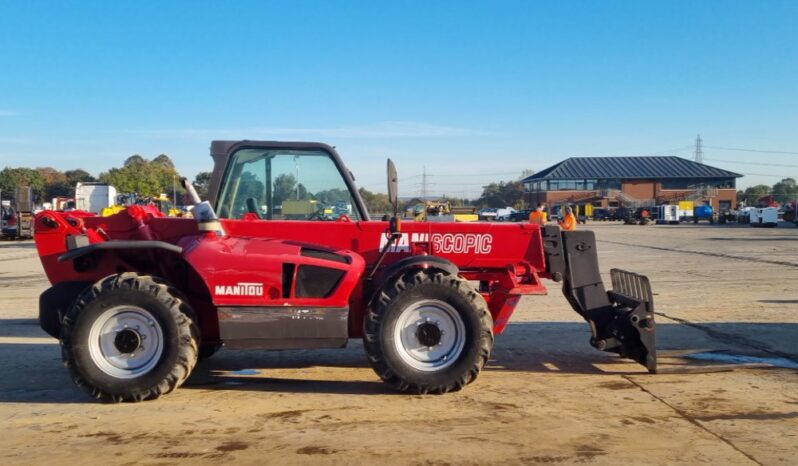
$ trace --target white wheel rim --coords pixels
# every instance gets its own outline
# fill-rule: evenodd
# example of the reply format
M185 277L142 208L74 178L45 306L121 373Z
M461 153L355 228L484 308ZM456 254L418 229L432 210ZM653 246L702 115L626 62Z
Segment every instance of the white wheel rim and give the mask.
M161 358L164 338L161 326L150 312L139 307L126 305L111 308L102 313L93 323L90 330L88 345L91 358L101 371L113 377L124 379L134 378L145 374L152 370Z
M465 325L458 311L447 303L439 300L424 300L415 303L403 310L397 322L394 332L394 347L403 362L418 370L427 372L440 371L454 364L462 352L465 345L466 337ZM420 330L424 330L427 336L420 335Z

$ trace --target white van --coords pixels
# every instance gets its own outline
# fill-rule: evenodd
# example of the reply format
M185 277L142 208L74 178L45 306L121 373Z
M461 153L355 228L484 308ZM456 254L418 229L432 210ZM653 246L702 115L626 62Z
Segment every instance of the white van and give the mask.
M105 183L89 182L82 183L78 182L76 186L75 197L75 209L100 214L102 210L115 204L117 195L116 188Z
M774 207L768 207L764 208L754 208L750 210L749 216L749 220L752 227L776 227L778 224L778 209Z

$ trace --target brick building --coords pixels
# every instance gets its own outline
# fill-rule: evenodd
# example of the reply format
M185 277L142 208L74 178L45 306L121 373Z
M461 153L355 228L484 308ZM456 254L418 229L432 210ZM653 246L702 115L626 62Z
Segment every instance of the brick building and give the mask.
M736 207L736 179L743 175L674 156L658 156L654 157L576 157L567 159L523 180L528 201L532 206L540 202L550 206L565 203L582 205L591 204L597 208L638 207L666 204L674 204L680 201L693 201L696 205L709 204L717 211Z

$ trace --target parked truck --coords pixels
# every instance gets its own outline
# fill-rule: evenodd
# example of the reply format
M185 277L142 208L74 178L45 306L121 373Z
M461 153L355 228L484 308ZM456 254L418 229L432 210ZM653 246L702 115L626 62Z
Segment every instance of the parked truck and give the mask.
M75 209L97 214L100 214L103 210L115 204L117 196L116 188L105 183L97 182L78 182L75 191Z
M20 186L14 189L13 199L3 199L4 193L0 192L0 237L7 239L28 239L33 237L34 213L35 208L32 188L28 186Z

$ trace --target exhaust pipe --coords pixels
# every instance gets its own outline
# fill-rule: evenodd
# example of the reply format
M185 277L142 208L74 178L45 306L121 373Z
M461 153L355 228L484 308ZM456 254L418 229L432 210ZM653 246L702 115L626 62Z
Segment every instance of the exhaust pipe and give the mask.
M225 231L214 210L208 201L202 201L193 185L184 177L180 177L181 186L186 190L194 205L191 211L193 216L197 222L200 231L216 233L217 236L222 237L226 235Z

